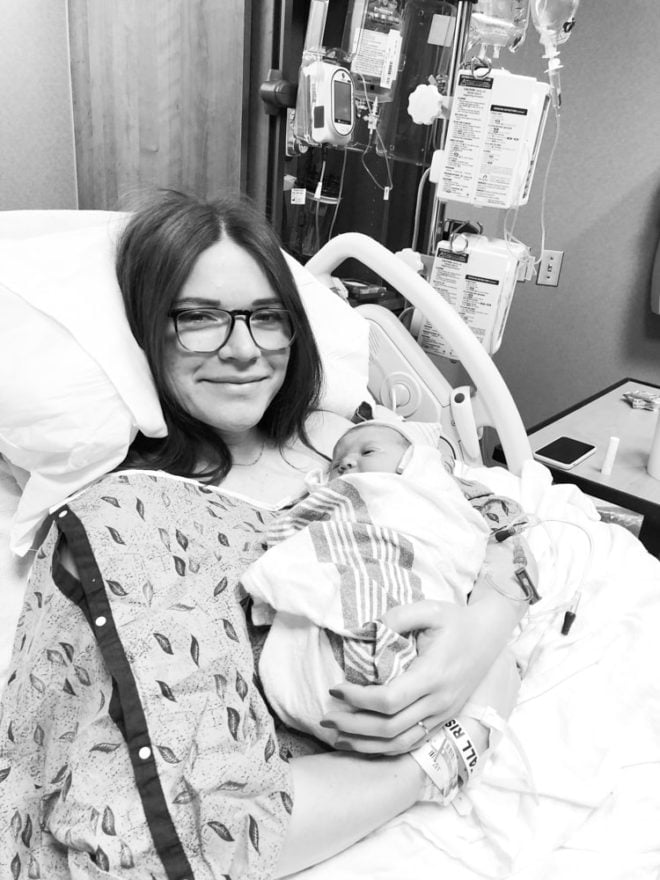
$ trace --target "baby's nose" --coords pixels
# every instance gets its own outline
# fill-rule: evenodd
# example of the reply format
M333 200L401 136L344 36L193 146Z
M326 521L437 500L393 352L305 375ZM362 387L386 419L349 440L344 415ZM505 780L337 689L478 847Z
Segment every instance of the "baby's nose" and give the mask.
M336 469L339 475L342 475L347 472L355 468L356 463L353 456L345 456L339 463Z

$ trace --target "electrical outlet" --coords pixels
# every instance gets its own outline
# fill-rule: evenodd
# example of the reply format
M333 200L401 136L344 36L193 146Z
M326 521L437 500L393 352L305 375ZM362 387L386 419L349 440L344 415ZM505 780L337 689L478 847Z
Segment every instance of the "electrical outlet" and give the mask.
M543 250L536 280L537 285L550 286L558 286L560 273L563 257L563 251L549 250Z

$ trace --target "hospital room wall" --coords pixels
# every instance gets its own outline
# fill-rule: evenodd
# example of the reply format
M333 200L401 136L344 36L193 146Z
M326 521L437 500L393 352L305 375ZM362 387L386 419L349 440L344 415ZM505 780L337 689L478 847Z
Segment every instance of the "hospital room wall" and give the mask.
M622 8L619 3L582 0L574 33L562 49L564 98L560 136L548 181L546 219L546 247L566 253L558 288L540 287L531 282L519 284L497 361L528 427L627 375L660 383L660 317L651 315L648 304L652 261L660 231L660 117L655 80L643 72L644 60L653 57L660 40L660 21L655 0L639 0ZM4 0L0 36L0 209L73 207L77 205L75 154L65 0ZM542 179L555 130L549 121L529 204L520 210L515 234L539 253ZM514 55L505 52L503 63L515 72L543 77L543 62L535 32L530 28L525 45Z
M71 84L69 64L66 0L2 0L0 8L0 210L22 209L77 208L77 194Z
M660 40L660 17L656 0L637 0L627 5L604 0L581 0L573 34L561 50L563 99L560 134L548 180L545 247L565 254L558 288L544 287L531 282L518 285L501 348L495 358L528 427L580 401L626 376L660 384L660 317L649 312L649 292L653 260L660 232L660 108L656 76L647 76L645 59L655 57ZM520 209L514 233L538 254L541 237L540 221L543 175L554 136L554 124L549 120L529 205ZM530 28L525 45L514 56L506 52L502 63L514 72L543 77L543 64L536 32Z
M245 49L251 5L248 0L120 0L110 3L79 0L0 0L0 209L47 208L112 209L128 205L135 194L154 186L174 186L204 195L244 187L247 166L244 85L248 54Z

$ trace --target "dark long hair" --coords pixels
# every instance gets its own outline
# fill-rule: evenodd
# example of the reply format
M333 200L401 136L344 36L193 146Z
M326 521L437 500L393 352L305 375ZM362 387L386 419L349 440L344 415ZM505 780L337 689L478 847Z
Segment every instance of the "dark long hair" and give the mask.
M116 255L116 271L130 327L150 366L168 430L166 438L154 439L138 434L123 465L160 469L174 474L212 481L222 480L231 466L231 454L217 433L203 422L193 417L182 407L172 390L165 366L165 343L171 309L200 254L215 243L226 238L243 248L259 265L290 315L295 333L284 382L263 416L259 427L266 438L281 446L298 435L309 446L305 423L308 415L318 403L322 379L321 361L309 322L294 280L275 235L262 216L244 201L230 197L207 202L190 195L167 189L136 211L130 218L119 240ZM199 462L208 461L208 467L200 473Z

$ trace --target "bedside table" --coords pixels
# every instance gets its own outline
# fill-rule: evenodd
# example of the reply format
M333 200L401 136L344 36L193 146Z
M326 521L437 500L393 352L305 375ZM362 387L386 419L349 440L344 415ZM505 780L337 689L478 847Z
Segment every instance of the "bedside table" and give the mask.
M646 468L658 414L649 410L635 409L622 397L622 393L638 389L658 391L660 387L647 383L626 378L558 415L539 424L527 432L533 452L561 435L569 436L595 445L597 450L583 462L568 470L548 466L556 483L569 482L577 485L587 494L637 513L644 517L639 537L649 552L660 558L660 481L650 476ZM620 442L611 475L606 476L600 472L611 435L619 437ZM498 449L494 457L498 458L502 450Z

